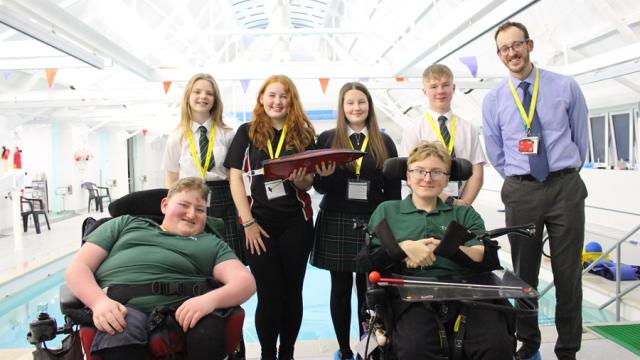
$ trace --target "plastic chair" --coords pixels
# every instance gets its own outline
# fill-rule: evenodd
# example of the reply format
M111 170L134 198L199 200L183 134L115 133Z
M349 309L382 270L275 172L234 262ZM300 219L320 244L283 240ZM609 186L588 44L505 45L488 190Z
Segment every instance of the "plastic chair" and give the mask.
M28 219L31 214L33 217L36 233L40 235L40 227L39 216L40 214L44 215L46 221L47 227L50 231L50 226L48 218L44 204L42 199L27 198L21 196L21 213L23 224L24 232L27 232L28 224Z
M91 202L94 201L96 210L97 211L103 212L103 199L108 199L109 202L111 202L110 192L108 187L99 186L94 183L90 182L86 182L82 185L89 191L88 212L90 211L91 206Z

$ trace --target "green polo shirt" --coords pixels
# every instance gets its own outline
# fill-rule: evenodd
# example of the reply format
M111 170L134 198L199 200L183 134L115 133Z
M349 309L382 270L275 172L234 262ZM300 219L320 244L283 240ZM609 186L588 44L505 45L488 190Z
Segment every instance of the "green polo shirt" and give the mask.
M155 281L167 281L186 282L203 281L208 277L213 276L213 267L224 261L237 258L229 246L217 236L209 233L202 233L192 236L180 236L163 231L158 224L151 220L127 215L122 215L103 224L87 236L87 241L96 244L109 253L95 272L95 278L101 288L116 284L143 284ZM177 296L144 296L131 299L127 304L135 306L148 313L158 306L180 303L188 298Z
M376 209L370 219L368 227L371 232L382 219L386 219L398 243L407 240L418 240L430 237L442 237L450 221L456 221L476 234L483 234L485 230L484 223L481 217L473 208L467 206L447 205L438 198L436 208L430 212L417 209L413 203L410 194L405 199L382 202ZM408 269L403 262L402 269L403 275L426 277L439 277L449 275L463 275L472 272L447 258L438 255L434 264L425 268ZM466 246L482 245L480 241L475 239L465 242ZM372 250L381 246L379 239L374 238L371 244Z

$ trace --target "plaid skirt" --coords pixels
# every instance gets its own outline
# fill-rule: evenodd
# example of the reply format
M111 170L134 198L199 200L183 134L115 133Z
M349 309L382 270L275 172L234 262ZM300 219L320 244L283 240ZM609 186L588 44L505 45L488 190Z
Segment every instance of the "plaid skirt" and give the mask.
M346 272L361 272L356 265L355 257L364 245L364 240L365 234L363 229L353 229L353 219L356 218L361 222L367 224L371 214L360 214L344 212L337 212L320 209L316 221L315 228L314 245L311 254L311 264L317 267L331 271Z
M224 223L224 241L232 248L239 260L246 264L244 253L244 232L241 226L238 222L238 217L235 205L232 198L228 181L208 181L207 184L211 194L211 202L208 211L208 215L214 217L221 218Z

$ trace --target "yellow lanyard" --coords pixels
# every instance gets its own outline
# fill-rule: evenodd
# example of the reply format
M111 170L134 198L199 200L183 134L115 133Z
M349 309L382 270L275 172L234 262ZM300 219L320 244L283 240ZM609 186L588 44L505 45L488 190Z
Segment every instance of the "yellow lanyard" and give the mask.
M201 163L196 149L194 140L191 131L187 133L187 138L190 145L190 149L195 163L197 168L201 174L203 178L206 176L207 171L211 159L214 140L216 130L216 126L217 125L213 124L210 134L207 152L206 159L203 167Z
M425 114L431 126L441 142L447 147L450 154L453 153L456 131L456 119L454 114L452 113L451 119L451 123L450 140L448 144L445 141L441 133L439 126L437 126L434 120L428 111Z
M360 175L361 165L362 165L362 161L364 157L361 157L356 160L355 173L358 177ZM360 149L361 152L364 152L368 143L368 137L365 135L362 145ZM351 148L355 150L350 140L349 143L351 147Z
M509 77L509 83L511 92L517 107L523 120L525 124L525 128L527 132L529 131L534 117L536 102L537 104L537 99L539 87L539 69L536 67L535 77L533 90L531 103L527 114L513 84L511 77Z
M281 150L286 136L287 129L287 125L284 125L278 144L275 155L274 157L272 146L270 141L267 142L267 146L270 158L271 159L277 159L280 155Z

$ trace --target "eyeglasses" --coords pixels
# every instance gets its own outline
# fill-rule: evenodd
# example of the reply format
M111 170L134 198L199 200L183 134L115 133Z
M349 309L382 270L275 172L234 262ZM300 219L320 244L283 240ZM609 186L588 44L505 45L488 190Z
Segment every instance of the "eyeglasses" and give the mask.
M526 44L529 40L530 39L526 39L522 41L516 41L511 44L511 46L507 46L505 45L497 49L497 53L500 55L504 56L509 54L510 50L514 50L516 52L520 51L524 48L525 42Z
M433 170L429 171L421 168L415 168L417 169L412 169L407 171L412 174L421 178L426 178L427 175L431 175L430 176L432 180L438 180L442 178L446 175L450 174L441 170Z

